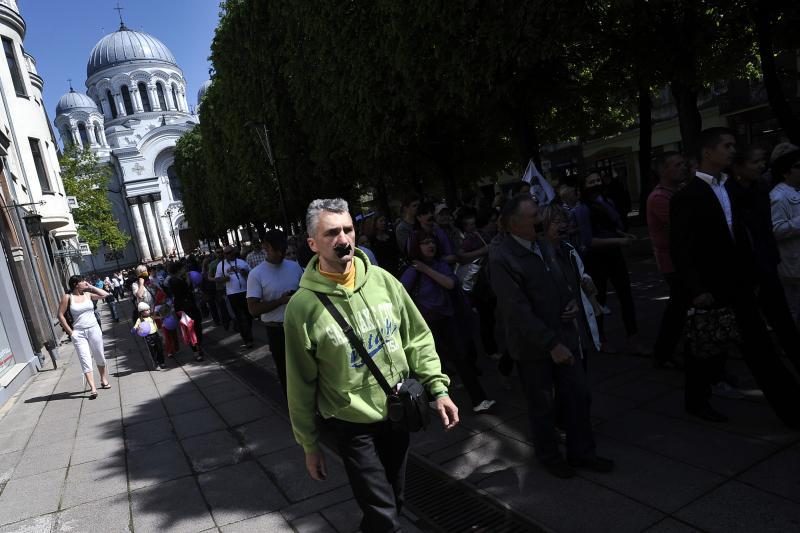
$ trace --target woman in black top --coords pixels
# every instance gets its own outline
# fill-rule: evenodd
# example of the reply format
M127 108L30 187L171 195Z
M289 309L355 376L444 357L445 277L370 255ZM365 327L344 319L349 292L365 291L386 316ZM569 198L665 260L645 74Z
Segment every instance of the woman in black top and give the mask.
M384 213L378 212L364 223L363 233L370 238L371 249L379 263L380 267L396 276L399 276L399 259L400 253L397 247L395 236L387 226L388 220Z
M188 315L193 321L193 329L197 339L197 344L191 346L192 351L195 352L195 360L202 361L203 357L201 347L203 335L202 326L202 317L200 311L195 302L193 290L191 283L187 278L187 274L181 263L176 262L170 264L168 270L170 276L168 284L173 300L174 309L176 313L182 312Z

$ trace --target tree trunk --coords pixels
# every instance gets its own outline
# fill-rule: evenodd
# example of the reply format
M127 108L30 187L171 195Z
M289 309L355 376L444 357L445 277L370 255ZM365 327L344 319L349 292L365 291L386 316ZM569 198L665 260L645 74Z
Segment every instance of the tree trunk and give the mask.
M651 166L652 150L652 104L649 84L645 81L640 79L638 91L639 103L638 101L639 123L639 152L638 156L639 168L639 215L641 223L646 223L646 204L647 198L653 186Z
M768 99L773 112L782 128L791 142L796 145L800 145L800 121L795 115L785 96L778 74L775 62L772 32L769 15L770 11L768 0L758 0L755 6L753 15L755 24L763 77Z
M518 116L514 121L514 135L519 150L521 167L525 169L530 159L532 159L541 172L541 154L539 141L536 126L526 119Z
M702 129L702 118L697 104L698 92L683 81L673 80L670 84L672 94L677 107L683 152L689 156L695 156L698 148L698 142L699 134Z

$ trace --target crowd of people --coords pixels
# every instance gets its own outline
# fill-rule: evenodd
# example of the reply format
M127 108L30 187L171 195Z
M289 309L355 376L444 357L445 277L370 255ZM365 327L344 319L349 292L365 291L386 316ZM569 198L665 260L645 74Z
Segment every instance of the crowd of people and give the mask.
M737 147L734 133L722 127L702 131L697 154L664 153L655 158L656 184L644 207L656 264L670 292L653 350L640 338L626 250L637 238L628 231L629 196L606 173L591 170L558 186L556 200L541 202L524 182L489 202L453 206L412 195L402 199L399 217L378 211L353 217L342 199L314 200L306 215L306 234L293 237L274 229L241 250L229 245L163 265L118 273L102 280L70 280L70 293L61 303L59 318L74 341L94 396L96 391L91 375L91 354L98 364L101 387L108 386L101 346L89 316L90 301L107 300L117 321L116 301L131 293L136 321L132 331L145 339L156 368L164 368L183 340L198 361L203 359L203 318L239 333L244 351L254 347L253 327L264 327L298 442L303 446L310 476L324 480L327 468L318 442L323 431L334 435L363 515L363 531L393 531L398 527L409 435L391 416L382 381L398 387L412 376L421 382L446 429L458 424L460 412L449 396L456 376L475 415L498 408L482 384L486 361L495 363L505 386L515 372L524 390L536 458L548 473L560 478L573 477L577 468L610 473L615 462L597 454L590 419L591 397L587 377L593 352L652 355L655 366L686 372L686 412L711 422L725 422L728 417L711 406L712 392L736 396L737 381L724 367L730 353L739 351L769 404L788 427L800 427L800 384L781 359L782 355L800 372L800 148L784 143L774 147ZM609 281L617 297L625 338L612 342L605 333ZM69 309L75 319L70 325L63 315Z

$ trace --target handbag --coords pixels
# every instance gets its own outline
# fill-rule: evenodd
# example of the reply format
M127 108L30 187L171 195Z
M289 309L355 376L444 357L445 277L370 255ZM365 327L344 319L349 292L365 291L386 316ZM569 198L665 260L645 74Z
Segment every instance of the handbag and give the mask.
M326 294L315 292L319 300L339 325L353 348L354 348L383 390L387 397L388 418L396 429L411 432L416 432L427 428L430 418L429 407L425 389L419 381L413 378L406 378L393 387L390 386L376 364L372 359L358 336Z
M690 309L687 315L687 340L692 353L697 357L703 358L715 355L725 351L730 344L738 344L741 339L734 313L728 306L710 309Z

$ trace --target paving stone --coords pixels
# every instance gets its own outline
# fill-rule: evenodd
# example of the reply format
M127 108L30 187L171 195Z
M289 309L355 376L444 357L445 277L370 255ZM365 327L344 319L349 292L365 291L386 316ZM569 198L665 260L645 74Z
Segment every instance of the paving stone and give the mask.
M216 408L228 424L232 426L236 426L248 422L273 414L273 412L265 405L263 401L252 395L215 405Z
M329 533L332 529L331 524L327 522L323 516L319 513L315 513L290 522L297 533Z
M700 530L685 523L671 518L666 518L653 526L645 530L645 533L700 533Z
M193 468L197 472L205 472L213 470L222 466L239 463L248 455L247 449L241 446L237 440L226 430L214 432L184 439L181 443L189 457Z
M714 532L756 532L763 533L797 531L800 527L800 507L786 499L762 491L735 481L731 481L676 513L676 517L695 525L704 530Z
M61 504L65 509L83 503L101 499L127 491L127 479L124 461L118 456L111 457L70 467Z
M167 417L167 412L161 401L157 399L151 399L140 404L128 405L123 405L122 409L123 415L123 424L127 426L157 419Z
M215 527L213 520L200 493L194 478L187 477L134 491L130 493L134 531L154 532L167 531L171 533L193 533Z
M80 464L113 457L120 458L124 457L124 442L121 435L119 435L100 440L96 439L77 439L69 462L73 466Z
M739 480L757 487L766 491L774 493L800 504L800 455L800 450L794 448L782 451L738 476Z
M173 380L165 381L156 383L156 387L162 397L167 395L188 393L197 391L197 387L188 379Z
M499 433L514 439L528 444L532 446L530 432L530 427L527 415L523 415L510 420L493 428L494 433Z
M610 420L634 408L634 405L627 399L605 393L592 391L592 397L591 412L592 416L605 420Z
M162 398L168 413L172 416L201 409L208 408L209 404L205 399L197 390L185 393L167 395Z
M13 452L0 454L0 486L6 483L11 477L15 467L22 456L23 451L17 451Z
M108 390L98 389L98 395L97 399L91 401L85 402L81 411L82 416L111 409L120 409L120 397L119 392L115 389Z
M60 469L18 479L12 478L5 487L0 495L0 526L43 514L57 511L67 469Z
M130 483L130 490L136 490L151 485L189 475L191 471L183 451L175 439L161 442L129 452L127 464Z
M325 492L304 500L299 501L281 509L281 513L286 520L292 521L320 510L354 498L353 493L349 483L332 490Z
M26 520L14 523L0 528L0 533L51 533L55 520L56 514L46 514L48 515L39 516Z
M287 505L287 501L281 494L279 490L270 480L256 462L248 461L233 466L221 468L214 471L198 476L201 489L211 507L212 514L217 525L220 526L236 522L268 512L273 512Z
M346 475L342 466L335 456L329 453L326 456L326 462L328 477L326 481L315 481L309 476L305 467L305 460L303 451L301 447L297 446L260 457L259 461L274 478L283 492L293 503L324 492L332 490L347 483Z
M533 450L526 444L501 434L490 432L484 432L465 441L431 455L430 459L439 464L442 469L455 479L460 479L475 483L493 474L515 466L523 465L532 460Z
M358 531L362 517L362 513L354 498L352 499L330 507L320 511L327 521L332 524L337 532L348 533Z
M55 422L45 425L38 425L31 435L30 439L26 445L31 447L50 445L65 438L75 438L78 423L77 419L72 418Z
M34 447L28 446L25 450L14 472L14 477L18 478L54 470L66 468L69 464L74 443L74 439L67 438L62 441L45 446Z
M150 446L155 443L166 440L175 438L172 425L168 418L159 418L159 419L143 422L139 424L131 425L125 428L125 438L128 449L132 450Z
M124 493L106 499L90 502L67 509L57 514L56 527L53 531L67 533L77 532L86 533L130 533L130 506L128 494Z
M563 480L552 477L538 466L522 465L495 473L481 481L478 486L522 513L529 515L535 521L554 531L591 531L638 532L662 519L665 515L615 492L581 478Z
M4 428L3 434L0 434L0 449L7 453L23 450L34 430L35 426L31 426L15 430L5 430Z
M281 419L276 414L270 417L265 418L239 426L235 430L240 436L252 455L256 457L297 445L296 443L289 423Z
M474 431L460 425L448 431L444 430L438 420L432 420L431 424L426 431L415 432L411 436L411 448L417 453L424 455L428 455L438 450L445 448L462 441L473 435Z
M236 381L232 379L228 379L222 383L217 383L210 385L201 385L202 392L211 403L215 405L239 398L248 396L252 394L249 389Z
M263 533L261 532L289 533L295 531L281 515L279 512L274 512L223 526L219 529L223 533Z
M596 431L608 436L702 468L706 468L727 476L737 474L746 468L767 457L777 448L773 445L763 440L734 434L681 420L635 410L602 425Z
M179 439L201 434L208 433L222 429L226 427L225 423L210 406L209 408L193 411L172 417L172 424Z

